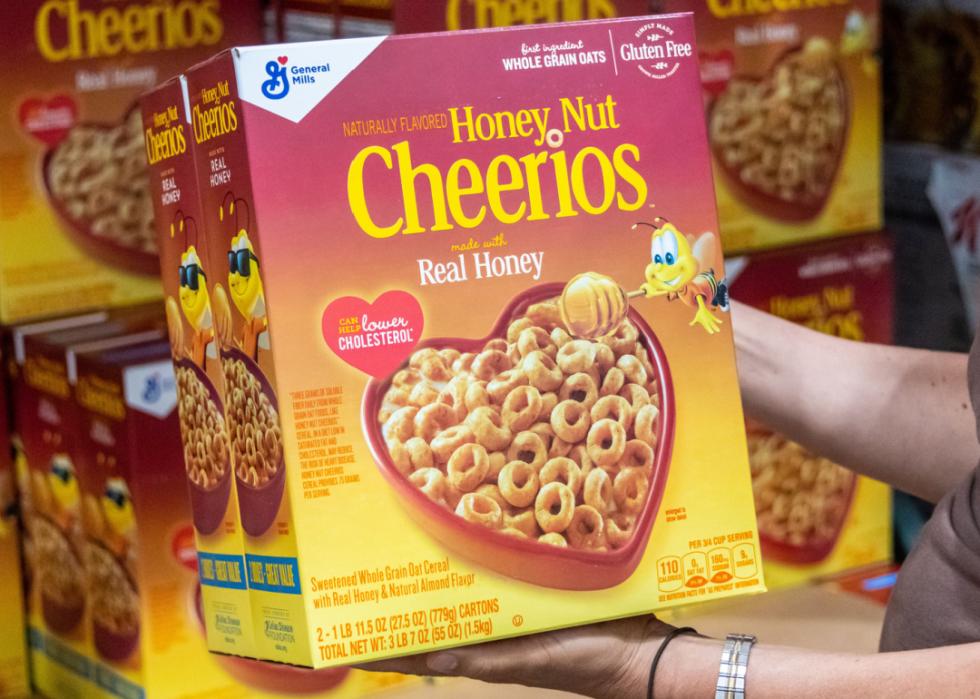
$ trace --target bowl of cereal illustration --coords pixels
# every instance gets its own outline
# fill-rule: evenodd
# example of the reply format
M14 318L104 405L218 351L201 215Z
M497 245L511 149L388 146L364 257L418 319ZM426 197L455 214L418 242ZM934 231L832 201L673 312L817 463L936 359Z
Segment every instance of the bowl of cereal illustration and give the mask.
M220 408L221 403L218 393L207 374L193 362L185 358L175 360L175 372L179 394L178 409L184 452L185 468L189 484L194 525L201 534L211 534L219 527L225 515L231 490L230 456L228 452L226 420Z
M225 349L222 360L226 389L226 410L243 528L250 536L257 537L262 535L271 527L278 513L285 487L285 474L283 450L277 398L264 373L252 359L238 349Z
M633 310L615 332L597 341L573 339L564 329L556 301L565 285L555 282L531 288L510 302L486 337L479 339L442 338L423 341L405 364L387 379L369 381L362 404L362 426L376 462L410 517L447 548L501 574L543 586L577 590L605 589L627 580L641 560L658 510L667 478L674 437L674 399L669 368L661 345L643 318Z
M329 692L336 689L344 683L350 673L350 668L342 666L317 670L229 655L213 654L212 657L223 667L225 671L239 682L259 691L278 695L307 695ZM193 589L193 612L199 632L205 636L204 604L199 582Z
M88 561L87 572L89 576L93 638L95 647L101 658L114 662L121 662L133 654L138 645L140 633L140 602L137 587L123 563L109 550L99 543L89 542L87 551Z
M845 523L855 495L857 479L854 473L824 458L814 455L801 446L780 435L756 426L750 426L747 433L753 485L761 543L764 555L773 560L796 565L814 564L826 559L832 552Z
M783 55L764 77L735 77L710 105L708 119L710 138L715 159L726 183L736 196L760 212L775 218L791 221L806 221L817 217L827 204L843 157L850 121L850 106L847 87L832 45L819 37Z
M74 547L60 527L45 516L37 515L33 518L32 534L42 615L47 627L56 633L65 634L76 628L81 621L84 613L86 597L84 585L83 567L79 556Z
M139 109L133 109L117 124L80 123L71 128L65 137L45 154L42 160L41 176L50 204L71 240L92 257L128 272L157 277L160 273L149 180Z

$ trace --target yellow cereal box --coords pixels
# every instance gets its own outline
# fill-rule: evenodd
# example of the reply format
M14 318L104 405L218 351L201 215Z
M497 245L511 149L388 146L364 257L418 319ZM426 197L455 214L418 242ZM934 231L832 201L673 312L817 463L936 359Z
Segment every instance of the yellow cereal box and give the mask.
M50 316L94 307L129 304L160 297L153 213L145 175L146 159L136 100L140 93L226 45L260 39L259 3L254 0L118 0L20 0L5 5L0 36L0 68L3 74L0 111L0 221L0 322L12 323L39 316Z
M772 588L800 585L844 571L890 561L892 554L891 491L885 484L857 475L758 424L748 424L749 452L767 582ZM868 235L728 260L735 298L778 316L825 333L852 340L890 344L893 340L893 256L888 235Z
M318 669L579 624L764 590L731 336L692 21L689 14L528 28L233 49L186 73L208 253L202 261L211 290L214 334L225 368L225 407L243 529L259 656Z
M876 52L879 44L880 0L808 0L792 2L744 2L740 0L654 0L654 7L675 10L694 10L722 234L728 253L795 243L824 237L881 229L883 218L881 171L882 130L880 68Z

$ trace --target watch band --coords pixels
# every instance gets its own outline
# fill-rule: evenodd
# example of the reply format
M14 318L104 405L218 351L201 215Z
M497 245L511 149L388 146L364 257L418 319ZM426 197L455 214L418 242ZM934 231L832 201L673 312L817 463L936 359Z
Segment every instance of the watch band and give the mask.
M755 636L736 634L731 634L726 639L725 645L722 653L718 679L716 685L715 699L745 699L745 680L750 651L757 640Z

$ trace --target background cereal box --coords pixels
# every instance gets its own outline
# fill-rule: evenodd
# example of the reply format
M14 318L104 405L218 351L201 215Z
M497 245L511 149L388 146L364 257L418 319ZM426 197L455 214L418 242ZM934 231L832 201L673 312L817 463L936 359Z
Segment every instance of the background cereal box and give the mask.
M3 74L0 128L0 224L5 232L0 241L0 322L10 323L33 317L146 300L160 295L153 216L145 174L146 158L136 101L139 94L229 43L260 39L259 3L253 0L194 0L178 4L136 0L108 3L97 0L27 0L6 6L0 36L0 66Z
M811 453L761 425L749 423L749 452L767 579L770 588L792 586L851 569L888 561L891 557L891 491L885 484L857 475ZM735 299L821 332L851 340L891 344L894 312L892 252L888 235L872 235L729 260L729 272Z
M803 8L778 11L770 3L754 5L717 0L655 0L654 7L676 10L691 9L695 15L722 233L727 251L736 252L882 228L880 64L876 55L879 41L879 0L844 0L804 4Z
M250 585L266 591L260 623L278 660L325 667L567 626L763 589L724 279L691 17L671 16L544 27L236 49L192 70L187 76L207 220L212 278L225 283L232 302L215 324L224 353L244 364L244 450L232 450L252 493L240 498ZM247 447L251 424L278 438Z
M444 1L418 0L399 0L395 5L395 30L399 33L411 33L497 27L555 22L602 19L647 14L650 9L648 0L555 0L544 2L533 0L448 0Z

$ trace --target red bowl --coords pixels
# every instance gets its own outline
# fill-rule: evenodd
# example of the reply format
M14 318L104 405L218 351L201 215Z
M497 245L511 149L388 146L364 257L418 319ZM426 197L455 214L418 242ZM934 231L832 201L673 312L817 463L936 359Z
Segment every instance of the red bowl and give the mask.
M53 599L41 592L41 609L43 618L48 629L59 634L67 634L77 627L81 621L84 613L84 604L76 606L63 604L59 601Z
M224 474L214 488L205 489L190 479L187 479L189 488L194 526L201 534L208 535L216 531L224 519L231 490L231 465L229 456L225 465ZM219 412L222 412L222 401L209 376L199 366L189 359L182 358L174 360L177 367L190 369L206 388L212 402Z
M318 670L228 655L213 653L213 656L226 672L240 682L260 691L277 694L304 695L328 692L340 686L346 679L351 669L347 667L336 667ZM194 589L194 610L200 633L205 634L205 628L202 593L199 583Z
M842 98L843 126L841 133L841 144L836 155L833 174L828 186L826 195L817 201L805 204L796 202L788 202L776 196L771 195L743 182L738 171L726 164L716 148L712 147L717 171L721 173L726 185L741 200L757 211L772 218L792 222L804 222L817 218L826 206L833 191L833 184L839 173L846 147L850 128L851 114L850 96L839 64L835 61L835 73ZM772 66L770 73L773 69L803 48L794 48L783 54ZM715 108L721 96L713 99L707 111L709 128L712 122ZM757 83L764 81L767 77L756 77L738 76L738 80Z
M284 456L281 456L276 473L268 482L258 487L253 486L240 478L236 472L236 482L243 530L251 536L256 537L262 536L273 524L279 511L285 487L285 473ZM231 348L222 351L226 358L242 362L261 385L262 391L278 414L279 408L276 394L264 373L253 359L238 349Z
M465 520L430 500L398 471L388 452L376 418L391 380L372 379L366 387L362 403L362 428L380 471L395 491L407 514L423 529L455 554L510 577L546 587L573 590L596 590L617 586L630 576L641 561L661 502L667 479L674 438L675 407L671 376L663 349L652 330L642 317L631 308L629 317L639 330L656 372L661 392L661 411L658 423L658 440L647 502L637 522L634 537L619 550L600 552L560 548L539 542L514 538ZM477 350L491 339L503 336L511 320L521 315L531 304L560 296L564 287L563 283L549 283L533 287L513 299L504 310L487 336L481 339L435 338L420 343L418 349L429 347L452 347L464 352Z
M120 662L129 657L137 648L140 636L140 630L138 625L131 633L120 633L113 630L93 618L93 641L99 655L106 660L113 662ZM136 593L137 587L122 562L110 551L100 544L90 540L89 545L102 549L104 555L111 557L122 573L131 589Z

